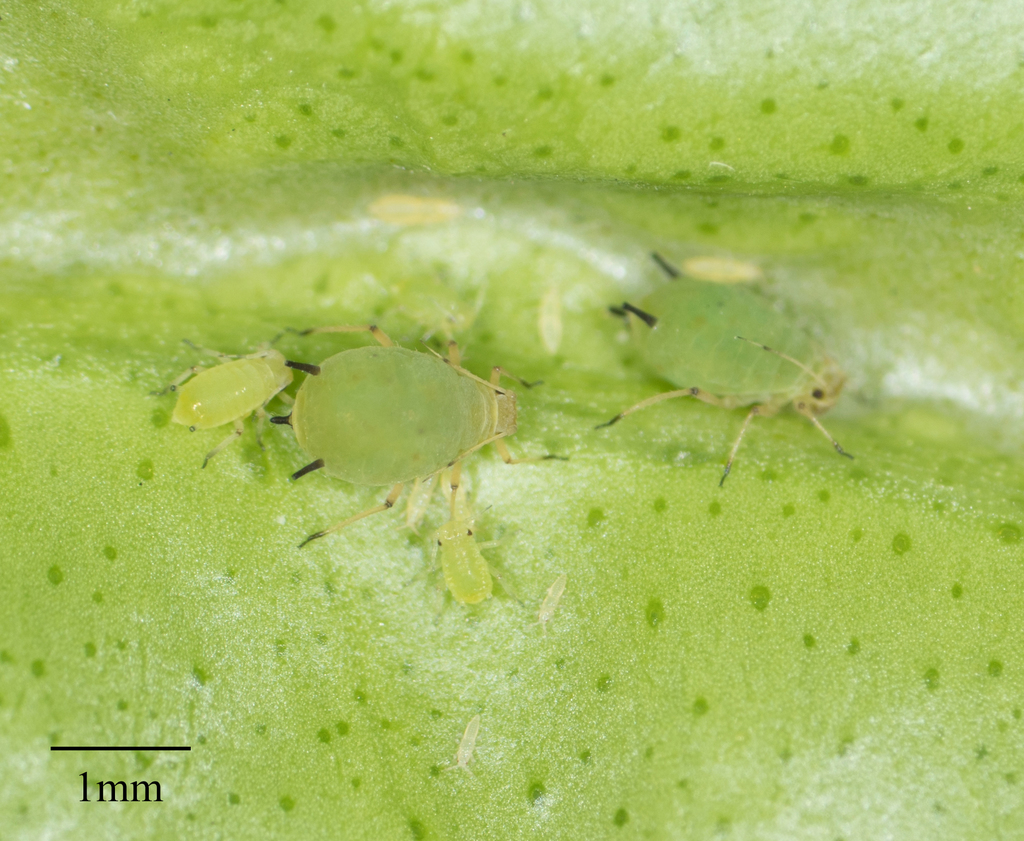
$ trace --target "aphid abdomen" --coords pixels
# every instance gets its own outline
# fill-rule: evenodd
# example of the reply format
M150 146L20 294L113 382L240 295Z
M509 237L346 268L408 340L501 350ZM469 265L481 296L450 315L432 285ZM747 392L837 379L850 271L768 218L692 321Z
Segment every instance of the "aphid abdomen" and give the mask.
M199 373L180 388L172 418L175 422L199 429L212 428L246 416L263 404L281 388L280 374L266 358L243 358L212 367Z
M466 524L458 521L453 521L439 529L437 538L440 544L441 566L446 584L455 599L463 604L474 604L489 598L492 594L493 583L488 566Z
M801 361L810 361L814 355L810 340L750 289L693 281L679 281L661 288L641 302L641 308L659 320L653 329L638 319L631 319L634 339L649 366L661 377L680 387L697 386L715 395L735 397L735 405L766 401L798 392L808 376L793 364L750 343L735 338L741 336L768 345Z
M397 347L367 347L337 353L320 365L320 374L306 379L297 395L291 419L299 445L314 459L324 459L326 473L356 484L389 485L427 476L449 465L467 450L492 435L497 420L494 399L487 389L434 356Z

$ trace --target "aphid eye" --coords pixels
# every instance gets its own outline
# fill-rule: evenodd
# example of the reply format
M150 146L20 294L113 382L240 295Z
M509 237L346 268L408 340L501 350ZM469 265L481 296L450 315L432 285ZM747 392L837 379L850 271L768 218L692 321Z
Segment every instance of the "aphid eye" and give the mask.
M472 530L467 530L467 534L468 536L472 536L473 534Z
M194 426L190 426L189 429L190 432L194 432L196 431L196 427Z
M812 396L816 399L821 399L825 396L823 390L819 389L814 389L812 392Z
M438 540L437 542L438 546L442 546L443 545L441 540Z

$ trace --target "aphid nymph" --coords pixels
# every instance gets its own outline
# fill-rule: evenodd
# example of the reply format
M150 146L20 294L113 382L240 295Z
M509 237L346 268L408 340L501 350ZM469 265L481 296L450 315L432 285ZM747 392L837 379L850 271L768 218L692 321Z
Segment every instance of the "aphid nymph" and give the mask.
M234 427L233 433L206 455L202 467L226 447L242 435L244 418L253 413L257 416L257 440L262 448L261 436L266 405L276 396L288 404L291 399L281 391L292 382L292 374L283 355L270 347L245 356L232 356L196 346L186 340L190 347L221 359L221 364L205 369L200 366L192 366L158 395L171 390L179 395L172 416L173 422L185 425L192 431L216 427L231 422Z
M673 281L646 297L638 307L627 302L612 311L628 319L633 340L646 364L656 375L681 388L657 394L638 403L598 427L611 426L629 414L675 397L691 397L724 409L751 406L727 460L720 484L724 483L747 426L755 416L772 416L789 403L823 433L839 454L851 458L816 418L836 403L846 378L836 363L818 349L810 338L747 288L679 279L679 273L657 254L652 255Z
M553 618L561 598L564 593L567 583L567 575L563 573L557 577L548 590L540 606L538 614L538 623L542 628L544 635L546 635L546 625Z
M754 263L734 258L707 255L688 258L681 263L682 274L694 280L725 284L736 283L746 283L762 280L764 276L760 267Z
M385 194L372 202L368 207L369 214L380 221L399 226L414 226L438 224L453 220L461 214L462 208L456 203L447 199L426 197L404 194Z
M318 327L301 333L342 332L369 332L379 344L336 353L318 366L287 363L310 373L297 393L292 414L270 420L292 425L299 444L314 460L291 476L294 480L317 469L357 485L393 485L384 502L308 537L301 545L334 532L366 516L394 507L405 483L452 466L452 485L457 488L461 459L491 443L507 464L530 461L513 459L502 439L515 433L517 426L516 393L499 385L500 376L512 376L495 366L488 382L461 367L457 343L450 342L447 360L436 353L420 353L397 346L376 326ZM533 384L511 377L529 388Z
M550 354L557 354L562 340L562 317L561 296L557 287L553 287L541 298L538 315L538 329L542 343Z
M481 550L498 544L495 543L478 543L474 534L474 525L466 499L464 486L451 485L452 477L449 473L447 495L451 505L451 518L435 532L434 554L439 554L442 573L446 584L454 599L463 604L475 604L491 597L493 590L492 578L497 578L511 597L516 598L503 578L482 555Z
M453 770L462 769L471 774L469 763L472 759L476 741L480 728L480 715L476 715L471 718L466 727L455 755L453 764L449 765L445 770Z

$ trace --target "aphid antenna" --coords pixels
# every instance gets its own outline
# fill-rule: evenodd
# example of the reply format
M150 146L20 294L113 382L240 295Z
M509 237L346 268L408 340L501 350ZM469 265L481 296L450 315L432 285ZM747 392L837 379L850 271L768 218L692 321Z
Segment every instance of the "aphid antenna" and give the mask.
M223 359L236 359L241 358L240 355L236 355L226 354L212 349L197 345L188 339L182 339L182 342L194 350L201 353Z
M518 383L527 389L531 389L537 386L545 384L543 380L532 381L528 381L509 372L503 368L497 367L497 369L502 375L511 379Z
M827 385L822 377L807 366L794 358L782 352L763 344L746 338L741 336L735 336L736 339L748 342L793 364L807 373L821 385Z
M463 375L480 383L490 388L499 394L504 394L506 390L497 385L477 376L460 365L456 365L449 359L428 346L424 345L425 349L429 352L457 370ZM468 452L472 452L485 444L481 444ZM488 439L486 443L490 443L493 439Z
M671 280L675 280L681 277L681 272L666 260L657 252L651 252L651 257L667 276Z

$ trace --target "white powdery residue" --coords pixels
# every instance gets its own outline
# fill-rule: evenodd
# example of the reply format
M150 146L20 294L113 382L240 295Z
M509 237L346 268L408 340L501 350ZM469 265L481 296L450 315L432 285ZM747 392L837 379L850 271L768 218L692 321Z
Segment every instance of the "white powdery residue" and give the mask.
M571 233L550 228L531 219L517 219L518 223L517 227L530 241L570 252L599 272L618 281L622 281L636 274L637 268L632 261L621 255L600 248Z
M894 361L890 370L882 379L882 391L891 396L934 400L943 399L953 402L973 412L994 417L1011 417L1017 419L1024 417L1024 395L1001 384L990 374L979 375L978 370L966 371L959 375L948 368L939 360L933 357L913 357L903 356Z
M295 226L275 234L244 228L229 232L205 229L205 223L193 218L157 225L149 230L128 233L113 231L98 234L79 227L81 213L29 214L0 223L0 252L14 256L28 255L36 268L46 271L60 270L77 261L115 270L143 265L158 268L172 275L194 277L236 261L251 261L263 264L275 263L290 255L340 249L348 242L369 232L373 226L372 221L340 222L312 228Z

